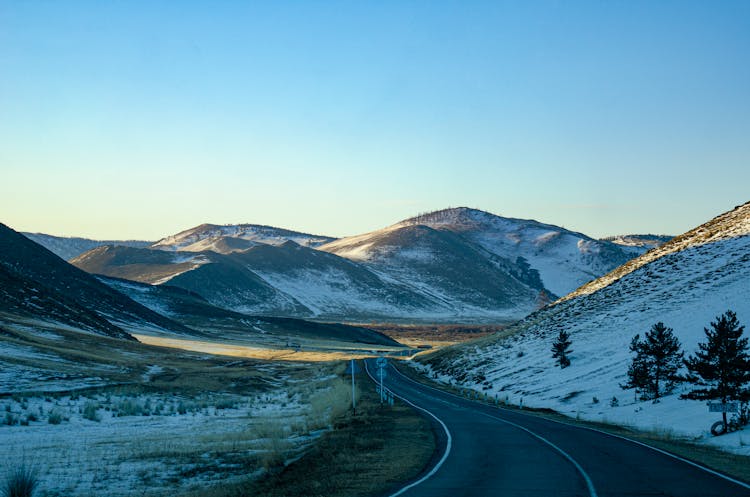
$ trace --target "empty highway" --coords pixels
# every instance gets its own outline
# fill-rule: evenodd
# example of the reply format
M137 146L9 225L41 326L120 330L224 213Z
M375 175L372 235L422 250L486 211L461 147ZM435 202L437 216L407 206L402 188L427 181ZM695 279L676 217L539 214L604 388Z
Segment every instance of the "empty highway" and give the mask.
M402 375L389 363L385 385L399 397L429 412L439 435L440 452L433 467L427 474L391 494L407 497L478 497L487 496L518 497L565 497L569 496L600 497L641 496L716 497L750 496L750 486L675 457L631 441L582 427L570 425L513 410L502 409L461 398L416 382ZM367 369L373 375L376 367L374 360L367 360Z

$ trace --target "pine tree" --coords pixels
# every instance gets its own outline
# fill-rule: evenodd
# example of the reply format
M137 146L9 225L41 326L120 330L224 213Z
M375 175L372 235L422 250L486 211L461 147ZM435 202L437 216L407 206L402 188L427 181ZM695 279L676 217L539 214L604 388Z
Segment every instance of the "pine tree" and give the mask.
M646 334L642 342L637 334L631 342L630 350L636 354L631 363L628 370L628 382L621 386L625 388L634 388L641 391L643 400L650 399L657 401L661 396L672 392L678 379L677 373L680 367L683 357L683 353L680 349L680 343L673 333L673 329L667 327L661 322L657 322Z
M724 403L734 400L746 401L750 400L750 355L748 347L748 338L742 338L744 327L740 325L735 313L729 310L710 324L711 330L704 328L707 342L698 344L699 350L683 362L689 371L684 379L698 387L683 395L682 398L702 400L720 400ZM726 412L723 412L723 423L727 424Z
M556 363L558 365L563 369L571 364L568 354L572 352L569 348L572 342L570 340L570 335L567 331L561 330L552 345L552 356Z
M648 366L645 355L641 352L642 348L642 343L640 340L640 335L636 334L631 341L629 349L636 354L628 368L627 375L627 383L619 385L624 389L635 389L635 394L637 399L639 391L644 392L648 389L649 377L648 370Z

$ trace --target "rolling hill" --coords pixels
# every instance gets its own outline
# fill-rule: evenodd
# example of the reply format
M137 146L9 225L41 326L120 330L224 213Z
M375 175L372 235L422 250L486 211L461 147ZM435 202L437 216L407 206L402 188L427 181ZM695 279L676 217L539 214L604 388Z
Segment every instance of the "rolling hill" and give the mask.
M0 277L3 283L0 289L4 295L0 308L4 313L51 320L86 329L104 335L120 338L131 338L124 329L135 327L157 328L179 333L189 332L188 328L154 312L105 285L89 274L71 265L43 247L4 225L0 224Z
M541 281L541 287L558 296L564 295L585 283L611 270L632 258L632 254L612 243L593 239L585 235L555 226L534 221L501 217L481 210L459 207L432 212L411 218L384 229L367 234L338 240L325 245L320 248L354 260L382 263L392 252L382 240L389 234L407 227L425 226L441 232L452 233L496 256L518 266L518 271L526 267L537 272Z
M632 234L630 235L620 235L603 238L602 240L614 243L626 250L632 252L637 255L641 255L649 250L656 248L671 240L674 236L666 235L642 234Z
M168 283L200 294L213 304L243 313L336 320L361 320L507 322L516 320L626 261L635 254L611 242L600 241L554 226L526 220L508 219L473 209L457 208L422 215L374 232L338 240L258 225L202 225L159 241L150 248L99 247L77 257L71 262L88 272L154 284Z
M248 315L214 306L198 294L170 285L151 285L128 280L105 277L98 277L102 282L154 311L191 326L196 331L196 336L224 340L235 338L248 342L261 344L269 334L284 340L291 338L298 340L302 338L377 345L396 346L400 344L383 334L376 331L354 326L332 323L318 323L298 319Z
M65 260L69 260L83 253L100 246L109 245L132 247L140 248L147 247L154 243L150 241L130 240L95 240L77 237L62 237L39 233L33 233L23 232L22 234L31 240L41 245L60 257Z

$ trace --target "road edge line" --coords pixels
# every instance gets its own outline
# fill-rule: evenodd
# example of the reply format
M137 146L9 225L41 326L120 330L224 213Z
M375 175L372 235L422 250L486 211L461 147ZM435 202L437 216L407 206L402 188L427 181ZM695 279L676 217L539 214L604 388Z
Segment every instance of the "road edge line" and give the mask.
M598 495L593 484L593 482L581 465L569 454L561 448L552 442L531 430L521 425L492 415L479 410L478 409L477 413L487 417L515 427L524 431L553 448L572 464L583 478L588 490L590 497L598 497Z
M389 495L389 497L395 497L400 495L412 488L424 482L433 476L440 468L446 460L452 448L452 435L444 422L438 417L430 411L415 404L394 392L390 392L396 397L415 408L420 410L426 413L436 420L442 427L446 435L446 447L442 457L433 467L428 473L418 480L406 485L395 492ZM369 370L366 358L364 361L366 373L377 385L377 380L372 376ZM399 372L400 375L404 375Z
M580 464L569 454L557 445L528 428L513 422L489 414L477 409L477 413L484 416L520 429L551 447L572 464L582 477L586 485L590 497L598 497L592 480ZM415 384L441 392L443 391L416 381L401 373L394 365L393 369L397 371L400 376ZM448 392L444 392L463 400L468 400Z
M696 462L670 452L624 436L618 435L594 428L582 426L581 428L624 440L653 450L660 453L681 461L709 473L736 484L744 488L750 489L750 484L746 483ZM557 421L554 421L563 424L568 424ZM567 425L571 427L575 425Z
M549 418L543 418L549 421L567 426L579 428L588 430L612 437L621 439L644 447L688 464L709 473L736 484L744 488L750 489L750 484L747 483L712 469L700 463L690 460L678 455L651 445L620 435L618 435L594 428L586 426L581 426ZM402 373L395 367L393 368L404 378L412 382L433 390L455 397L459 399L471 401L471 399L466 399L451 392L439 389L412 379ZM518 414L529 416L531 414L518 412ZM497 408L501 410L506 410L502 407Z

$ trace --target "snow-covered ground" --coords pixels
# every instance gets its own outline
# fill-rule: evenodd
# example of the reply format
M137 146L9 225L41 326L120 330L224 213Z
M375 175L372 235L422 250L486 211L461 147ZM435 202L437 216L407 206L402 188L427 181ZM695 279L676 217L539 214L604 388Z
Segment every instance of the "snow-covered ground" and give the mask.
M309 445L328 423L311 419L312 414L299 394L290 397L286 391L254 397L204 395L194 398L170 394L96 394L88 396L28 397L0 400L0 459L30 466L38 473L42 494L67 496L105 494L110 496L131 495L193 486L246 477L248 467L253 465L262 473L265 457L290 458Z
M48 394L43 396L27 395L0 399L0 459L13 462L8 468L24 465L33 469L39 477L41 495L83 496L96 494L112 496L149 495L167 494L175 489L189 489L246 478L254 473L261 474L269 465L294 458L328 428L339 401L346 404L348 400L331 393L334 387L317 378L317 385L282 389L273 392L246 396L209 393L193 396L170 393L98 393L58 396Z
M442 381L494 395L513 404L551 408L572 417L621 424L688 438L750 456L750 428L718 437L710 436L709 428L721 415L710 413L704 401L679 400L679 394L689 387L684 385L657 403L635 400L633 390L622 390L631 356L628 345L635 334L643 335L658 321L672 328L687 356L695 351L699 342L705 341L704 329L720 314L732 309L746 328L745 335L750 335L750 203L679 237L591 284L550 307L531 315L502 334L445 351L431 359L427 357L422 367ZM554 339L561 330L569 331L572 340L571 366L563 370L555 366L550 351Z
M271 363L158 348L86 334L48 322L30 320L18 324L5 317L0 322L0 432L0 485L10 471L26 465L39 476L39 496L156 496L197 489L255 476L294 458L311 445L351 403L350 385L338 375L344 366Z

